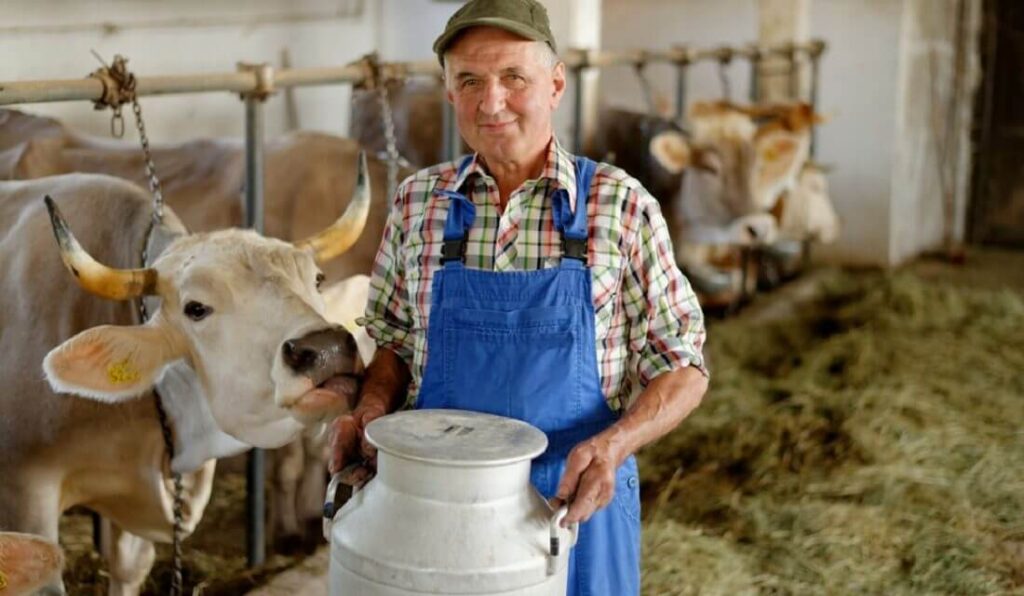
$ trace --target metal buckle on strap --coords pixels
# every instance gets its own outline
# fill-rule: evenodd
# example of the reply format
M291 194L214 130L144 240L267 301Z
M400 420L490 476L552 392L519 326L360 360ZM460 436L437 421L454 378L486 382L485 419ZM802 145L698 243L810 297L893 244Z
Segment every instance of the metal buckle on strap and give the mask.
M464 261L466 247L466 243L464 238L460 239L448 240L443 241L441 263L443 264L452 261Z
M563 235L562 240L562 257L575 259L581 261L585 266L587 263L587 239L577 239L569 238Z

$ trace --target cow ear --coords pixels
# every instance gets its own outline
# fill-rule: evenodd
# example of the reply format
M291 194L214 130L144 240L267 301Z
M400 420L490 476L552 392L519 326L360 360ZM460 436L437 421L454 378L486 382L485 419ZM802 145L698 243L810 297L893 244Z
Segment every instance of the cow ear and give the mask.
M798 174L804 162L807 158L809 137L805 131L799 133L777 130L758 137L755 142L755 166L753 184L754 201L763 209L770 209L782 191L794 185Z
M649 152L659 164L663 168L671 174L680 174L690 163L690 149L686 139L680 132L673 130L666 130L653 137L649 144Z
M44 360L43 368L50 385L55 391L75 394L105 402L116 402L137 396L152 387L166 365L182 357L183 353L173 348L174 344L159 327L141 326L127 327L106 325L90 329L73 337L51 351Z

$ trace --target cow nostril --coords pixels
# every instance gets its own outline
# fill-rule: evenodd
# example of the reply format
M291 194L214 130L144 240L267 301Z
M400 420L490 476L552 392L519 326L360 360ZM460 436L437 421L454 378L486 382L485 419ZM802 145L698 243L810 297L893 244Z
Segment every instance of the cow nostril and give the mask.
M287 366L296 372L301 373L306 371L312 367L316 362L318 355L316 350L302 346L297 342L293 340L287 340L282 347L282 356Z

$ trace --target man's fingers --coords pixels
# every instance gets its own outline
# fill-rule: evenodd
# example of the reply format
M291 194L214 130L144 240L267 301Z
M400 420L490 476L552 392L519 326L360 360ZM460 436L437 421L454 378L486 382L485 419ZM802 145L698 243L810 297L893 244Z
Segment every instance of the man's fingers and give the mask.
M331 424L331 430L329 440L331 457L329 463L329 471L333 474L341 470L359 452L359 433L355 422L351 416L343 416L334 420Z
M371 471L365 466L359 465L351 465L343 471L340 477L342 483L352 486L360 487L368 481L373 475Z
M592 460L590 455L575 448L569 455L567 460L566 467L559 484L556 494L556 496L564 501L569 501L574 494L578 491L581 475L587 468Z
M567 514L563 521L563 525L567 525L578 522L585 521L601 506L602 487L600 482L595 480L594 474L583 474L583 476L580 481L580 485L574 498L571 503Z
M363 458L369 460L375 458L377 453L377 449L367 440L366 440L364 436L360 442L360 451Z

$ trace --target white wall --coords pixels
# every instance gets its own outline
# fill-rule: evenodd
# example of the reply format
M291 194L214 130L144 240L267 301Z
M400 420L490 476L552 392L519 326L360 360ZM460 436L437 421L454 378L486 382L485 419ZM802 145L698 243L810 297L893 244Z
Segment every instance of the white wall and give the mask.
M633 49L667 49L679 43L703 48L724 45L738 45L756 41L758 32L758 0L603 0L602 44L604 49L614 50ZM637 110L646 110L640 85L631 66L603 69L600 95L605 103ZM687 101L721 98L722 94L717 65L705 62L689 68ZM672 109L675 101L675 69L669 65L657 64L648 66L648 77L657 94ZM747 62L737 59L728 68L732 99L745 102L749 95L750 68Z
M904 4L897 119L897 125L893 141L896 147L891 208L893 242L890 247L889 261L898 263L925 250L935 250L948 245L951 249L963 240L964 220L970 177L970 126L974 94L981 77L978 61L976 36L981 16L981 2L965 2L965 15L957 14L957 0L908 0ZM956 40L958 32L963 36L962 60L958 74Z
M891 226L890 204L893 169L902 8L902 0L818 1L811 5L811 36L825 39L829 46L821 61L821 78L819 84L819 110L831 119L818 129L818 161L833 167L828 176L833 200L842 222L842 236L835 245L824 247L818 253L828 258L854 263L890 264Z
M288 48L293 66L334 65L348 63L376 47L377 23L373 0L297 0L286 3L273 0L248 0L145 2L134 0L94 0L88 3L69 0L4 0L0 32L0 80L67 79L81 78L99 66L89 50L93 49L109 60L116 52L129 57L129 68L139 76L234 71L236 61L279 63L281 49ZM141 102L150 135L154 142L170 142L202 136L241 136L243 132L243 109L237 97L224 92L184 96L144 97ZM348 86L296 89L301 126L343 133L348 127ZM56 116L78 129L102 135L109 134L109 112L95 112L87 102L22 105L25 110ZM275 135L286 129L285 102L279 94L268 101L266 112L267 135ZM134 127L129 124L127 138L134 138Z

